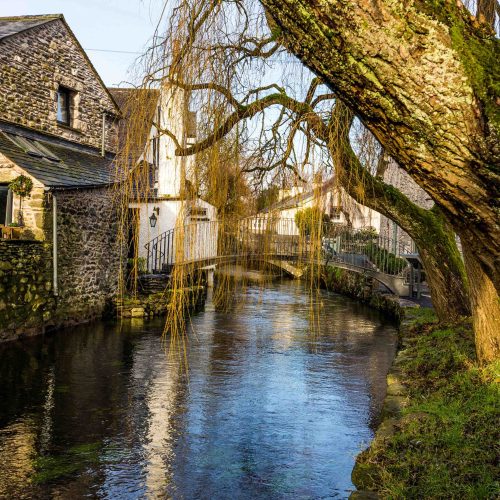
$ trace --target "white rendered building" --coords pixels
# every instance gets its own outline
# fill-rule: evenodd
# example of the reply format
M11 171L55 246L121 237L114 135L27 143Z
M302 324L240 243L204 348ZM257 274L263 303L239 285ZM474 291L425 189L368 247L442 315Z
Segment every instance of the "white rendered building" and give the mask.
M279 221L287 221L287 223L276 224L276 231L288 234L300 234L295 222L295 217L298 212L307 208L317 207L329 216L332 223L348 227L355 230L373 227L379 233L381 216L378 212L358 203L336 184L334 179L330 179L321 185L317 185L310 189L295 188L290 194L290 190L280 192L279 201L268 208L260 212L253 218L255 227L264 220L269 219L275 223Z
M145 168L133 187L135 194L129 204L129 219L133 220L138 232L134 239L138 257L148 259L147 243L152 244L173 229L197 223L201 227L210 223L215 227L217 216L215 207L195 195L189 195L189 177L194 167L195 156L180 157L175 155L176 143L164 130L170 131L184 147L196 140L196 113L188 110L186 93L178 88L167 87L161 90L127 89L109 89L120 106L125 117L120 143L126 142L127 129L133 128L139 132L134 139L139 152L127 151L128 155L136 158L132 162ZM191 236L188 253L208 257L216 253L216 229L210 241ZM137 118L133 115L139 110L143 123L137 123ZM129 249L129 256L135 255L135 249ZM140 106L134 105L134 99L140 100Z

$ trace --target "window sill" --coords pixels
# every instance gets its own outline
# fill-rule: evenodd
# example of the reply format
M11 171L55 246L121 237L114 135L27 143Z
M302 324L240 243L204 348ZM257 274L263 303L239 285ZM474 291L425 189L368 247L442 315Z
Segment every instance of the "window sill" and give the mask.
M57 122L57 126L63 129L81 134L83 133L82 131L78 129L66 124L61 122Z

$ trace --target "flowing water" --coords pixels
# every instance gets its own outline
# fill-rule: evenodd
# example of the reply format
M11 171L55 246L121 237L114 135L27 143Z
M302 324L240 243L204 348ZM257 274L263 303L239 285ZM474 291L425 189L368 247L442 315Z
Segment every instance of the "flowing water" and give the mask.
M375 312L345 297L320 291L311 306L308 290L294 281L261 287L250 287L237 293L236 307L227 313L217 312L208 304L205 311L193 317L193 327L186 353L189 370L179 366L179 356L168 356L161 340L162 321L130 321L126 324L100 323L69 329L47 337L0 346L0 498L98 498L273 499L346 498L353 487L349 479L356 455L370 442L385 392L385 376L395 352L396 328Z

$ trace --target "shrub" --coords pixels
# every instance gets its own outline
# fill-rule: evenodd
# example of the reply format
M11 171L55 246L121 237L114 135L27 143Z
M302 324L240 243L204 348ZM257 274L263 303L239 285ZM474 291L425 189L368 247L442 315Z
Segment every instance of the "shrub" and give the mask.
M381 270L389 274L397 275L407 267L408 263L406 259L399 257L385 249L382 248L370 240L366 245L365 252L369 259Z
M306 236L310 236L313 234L320 237L327 233L331 225L329 216L316 207L309 207L298 211L295 215L295 222L301 234Z

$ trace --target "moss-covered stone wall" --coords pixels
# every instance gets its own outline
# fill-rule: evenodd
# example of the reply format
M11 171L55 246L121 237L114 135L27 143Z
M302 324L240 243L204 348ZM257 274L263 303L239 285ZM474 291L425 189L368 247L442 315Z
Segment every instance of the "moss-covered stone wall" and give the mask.
M25 335L41 334L48 328L62 327L85 322L102 317L117 294L120 260L120 250L118 236L118 222L119 214L110 189L100 188L61 191L50 194L57 198L57 241L58 249L57 276L57 294L53 290L53 267L52 244L52 224L46 226L45 242L29 240L0 240L0 341L19 338ZM52 206L49 202L45 214L45 220L52 222Z
M348 270L337 268L333 266L324 266L321 271L321 284L327 289L353 298L369 305L373 307L387 315L399 320L401 315L402 305L405 301L394 295L380 291L379 283L368 276Z
M11 340L27 335L34 335L44 332L45 328L54 323L56 308L56 302L52 290L52 248L50 244L34 241L12 240L0 240L0 341Z

